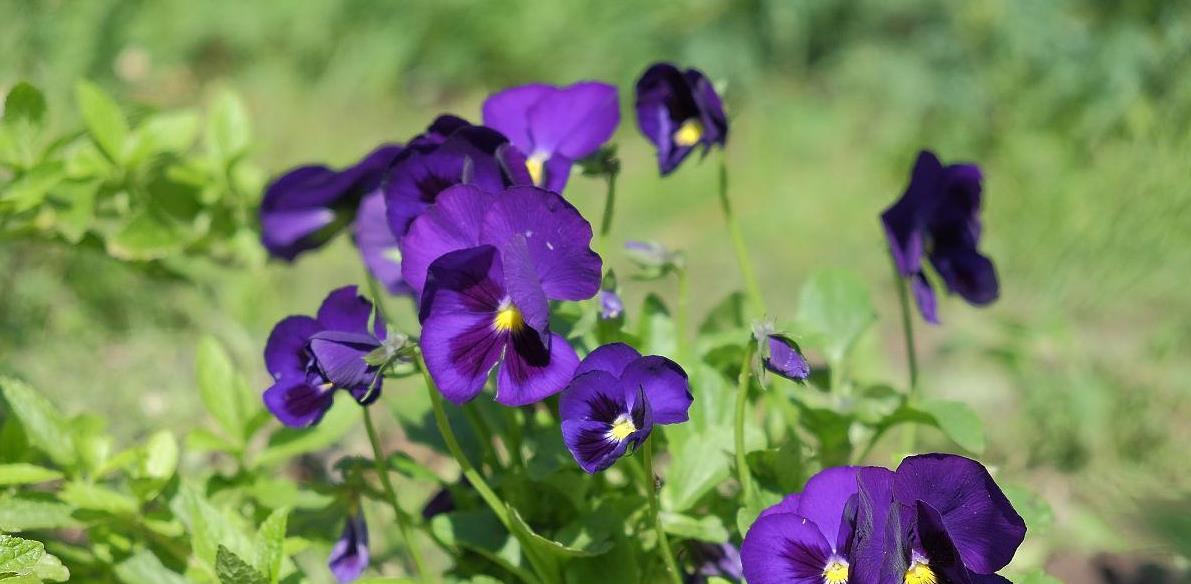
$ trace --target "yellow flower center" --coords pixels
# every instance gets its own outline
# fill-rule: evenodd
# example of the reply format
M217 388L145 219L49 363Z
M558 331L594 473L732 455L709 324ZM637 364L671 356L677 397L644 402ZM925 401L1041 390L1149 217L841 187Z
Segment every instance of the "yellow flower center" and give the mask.
M700 121L696 118L691 118L684 121L677 130L673 133L673 140L678 146L685 147L692 146L698 143L702 137L704 132L704 128Z
M825 568L822 574L824 584L847 584L849 571L847 563L841 560L832 559Z
M541 154L535 154L526 159L526 168L534 185L541 186L544 178L544 167L546 156Z
M918 562L914 562L906 572L904 580L905 584L937 584L937 578L934 572L926 564Z
M516 332L522 329L525 323L521 312L516 306L506 302L499 309L493 321L493 327L500 332Z
M636 431L637 429L631 418L628 414L623 414L617 417L606 436L618 442L622 441Z

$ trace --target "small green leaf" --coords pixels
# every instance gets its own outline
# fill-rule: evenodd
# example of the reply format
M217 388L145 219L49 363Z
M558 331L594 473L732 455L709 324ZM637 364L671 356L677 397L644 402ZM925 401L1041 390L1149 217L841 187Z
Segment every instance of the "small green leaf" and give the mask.
M963 402L946 400L924 400L916 407L931 416L936 426L957 444L966 450L978 454L982 453L985 447L985 442L982 421L976 412Z
M244 419L239 407L241 402L238 393L238 375L230 358L220 343L212 337L205 336L199 340L196 352L196 366L197 382L201 398L207 410L215 419L227 435L235 440L238 447L242 444Z
M37 88L26 82L18 82L9 92L5 100L4 111L4 122L11 124L22 122L38 128L43 126L47 108L44 96Z
M875 321L876 317L867 287L855 274L841 269L832 269L818 272L812 275L802 288L797 315L797 330L817 339L830 363L839 364L863 332Z
M162 430L152 435L146 443L144 457L141 464L140 473L145 476L157 479L168 479L172 477L177 468L179 454L177 442L173 434L167 430Z
M268 580L257 570L223 545L219 545L216 558L216 572L221 584L268 584Z
M58 497L63 501L81 509L105 512L118 515L130 515L135 513L139 507L136 500L124 494L99 485L76 482L72 482L65 485Z
M72 436L62 415L44 396L22 382L12 378L0 377L0 390L12 413L21 423L30 444L43 452L58 465L69 468L73 466L77 460Z
M718 516L708 515L698 519L681 513L661 512L659 516L665 531L683 538L692 539L714 543L722 543L728 540L729 534L722 521Z
M223 90L217 94L211 105L206 133L206 139L215 156L225 164L233 162L248 149L251 138L251 127L245 106L237 94L229 90Z
M133 132L133 144L129 158L133 161L144 160L152 154L165 152L183 153L193 145L196 138L200 122L198 115L191 111L178 111L158 113L150 116Z
M59 479L63 476L61 472L32 464L19 463L0 464L0 485L13 485L42 483Z
M523 558L520 544L516 538L512 537L491 512L486 510L476 510L456 511L435 516L430 523L431 532L440 542L449 547L464 548L479 554L512 573L521 576L523 580L534 581L527 566L523 566Z
M44 581L59 582L64 582L68 580L70 576L69 570L64 566L59 558L51 554L45 553L33 568L33 573L39 578Z
M189 584L188 580L181 575L166 568L158 558L149 550L141 549L127 559L115 565L114 570L116 575L123 584Z
M638 336L641 340L640 350L644 354L651 355L674 356L677 351L677 330L669 311L660 297L655 294L650 294L645 298L638 325Z
M255 554L254 564L263 572L270 583L276 584L280 578L281 568L284 557L284 544L289 510L285 508L280 508L273 511L260 526L254 542Z
M73 506L32 494L19 496L0 496L0 531L12 532L42 529L57 529L75 527L79 524L72 516Z
M0 535L0 574L5 573L21 574L30 571L41 559L45 553L44 546L41 542L34 541L8 535Z
M87 129L93 140L110 160L118 164L123 163L124 149L128 141L129 127L126 118L115 101L105 92L97 86L87 81L80 81L76 88L76 98Z
M686 511L695 505L702 497L728 478L731 473L731 458L728 450L733 443L731 429L724 427L715 427L687 437L677 449L671 452L672 458L661 493L664 508L677 512Z
M143 208L138 211L115 233L106 241L106 248L109 255L118 259L138 261L160 259L180 250L186 244L186 237L164 214L151 208Z

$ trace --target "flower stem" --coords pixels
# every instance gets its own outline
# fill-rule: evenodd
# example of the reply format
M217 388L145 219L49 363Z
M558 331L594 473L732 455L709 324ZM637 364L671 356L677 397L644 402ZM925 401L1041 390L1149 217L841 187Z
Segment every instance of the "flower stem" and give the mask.
M907 396L907 402L913 406L918 400L918 367L913 330L913 322L908 289L908 281L900 273L891 255L891 261L896 289L898 293L901 311L903 332L906 349L906 355L909 374ZM911 423L907 427L904 437L903 448L907 453L911 453L915 448L917 424Z
M719 180L719 199L721 207L734 248L744 281L748 298L755 317L762 317L765 313L765 307L762 293L750 260L745 242L738 223L733 213L728 193L728 183L727 156L725 151L721 150L720 155Z
M736 466L742 495L747 499L752 493L751 475L746 456L744 440L744 430L753 357L756 349L756 340L750 339L742 361L738 381L735 410L735 426L734 430Z
M683 584L682 575L679 570L670 547L668 539L662 525L660 517L652 454L652 436L646 438L642 450L642 455L646 485L647 496L650 509L650 516L657 536L659 548L673 584Z
M370 408L364 406L364 423L371 444L376 471L382 484L387 498L394 511L400 532L419 579L424 582L432 582L426 569L418 548L414 541L408 518L399 506L398 500L388 472L388 468L381 444L370 413Z
M600 228L599 237L604 238L610 233L614 212L617 171L610 171L605 175L607 186L606 196Z

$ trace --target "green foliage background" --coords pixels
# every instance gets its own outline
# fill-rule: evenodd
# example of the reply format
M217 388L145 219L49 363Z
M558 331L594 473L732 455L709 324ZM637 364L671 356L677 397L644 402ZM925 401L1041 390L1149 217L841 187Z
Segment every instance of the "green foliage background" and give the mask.
M61 132L76 127L75 84L88 78L115 95L135 122L157 108L209 110L223 89L235 89L246 103L255 139L247 157L271 175L304 161L349 164L380 141L403 141L441 110L478 120L478 105L489 91L520 82L600 78L621 86L624 121L616 139L624 162L614 237L657 240L686 252L699 316L733 289L736 271L714 197L715 166L691 164L662 182L631 117L631 84L648 63L663 58L697 66L724 83L733 123L729 152L735 202L772 311L786 321L795 315L799 289L813 269L843 265L862 276L877 303L880 321L860 342L860 376L901 379L900 342L893 289L876 214L899 194L917 148L933 147L946 159L979 161L986 173L986 246L1002 275L1002 299L983 311L949 300L940 307L944 326L920 332L927 396L965 401L977 410L989 436L985 458L1012 482L1030 485L1054 507L1053 523L1021 553L1050 558L1055 573L1078 579L1095 553L1176 550L1191 554L1191 531L1173 518L1191 513L1191 480L1185 453L1191 438L1191 298L1186 288L1191 258L1191 5L1179 1L1034 0L936 1L725 0L540 2L311 0L302 2L58 1L0 1L0 88L26 80L43 89L49 101L49 125ZM330 288L362 278L354 250L344 239L294 265L209 270L200 288L179 285L96 253L16 239L0 243L0 361L70 413L97 412L125 439L139 439L166 425L180 431L205 424L192 367L199 333L216 333L263 388L258 354L269 328L280 316L308 311ZM590 218L601 208L602 184L576 177L568 195ZM650 286L629 287L633 307ZM941 434L926 434L927 442L948 448ZM612 265L627 265L622 254L610 253Z

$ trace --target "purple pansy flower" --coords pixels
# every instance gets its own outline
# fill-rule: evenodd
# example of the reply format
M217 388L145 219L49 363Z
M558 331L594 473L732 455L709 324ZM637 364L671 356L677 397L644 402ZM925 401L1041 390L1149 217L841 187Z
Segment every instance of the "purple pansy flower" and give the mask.
M718 577L734 582L741 582L743 578L743 571L739 551L736 546L729 543L714 544L705 542L692 542L687 548L690 552L690 563L696 566L696 573L684 575L684 584L707 584L710 577Z
M511 145L505 136L490 128L472 125L458 118L445 117L439 119L430 131L411 142L406 153L394 163L384 188L387 220L392 233L400 240L407 232L412 221L433 204L444 190L454 185L469 184L489 192L498 192L509 186L531 184L531 179L525 165L524 155Z
M765 344L762 363L765 369L787 379L794 381L804 381L810 376L810 366L796 343L786 336L778 333L770 333L765 336Z
M980 306L993 302L999 295L998 279L993 262L978 251L981 228L980 214L982 189L982 175L978 166L970 164L943 165L932 151L920 152L911 175L910 182L902 197L882 213L881 218L894 262L900 274L910 279L914 298L925 320L933 324L938 323L935 293L926 277L922 262L923 254L927 256L949 292L958 294L973 305Z
M624 307L622 299L615 290L604 289L599 292L600 308L599 318L606 320L616 319L624 314Z
M577 463L589 474L606 469L631 448L635 449L648 438L654 424L672 424L686 421L693 398L686 373L674 362L662 356L641 356L634 348L622 343L614 343L599 347L588 355L575 371L575 377L560 396L559 410L564 441Z
M337 229L347 224L361 197L373 190L381 183L388 167L402 152L402 146L388 144L379 147L354 165L339 171L320 165L310 165L294 168L272 182L265 191L260 207L261 241L272 256L290 261L303 252L318 247L327 241Z
M353 228L354 239L364 263L370 274L392 294L408 294L413 291L403 280L401 274L401 254L397 239L390 230L386 215L383 191L377 190L364 197L359 206Z
M504 134L526 157L527 168L534 185L561 193L569 177L572 163L593 154L612 136L620 120L619 106L616 87L605 83L585 81L562 87L534 83L507 89L488 97L483 106L484 124Z
M860 481L854 547L858 569L854 574L853 584L880 584L905 581L914 584L988 584L1008 581L994 573L1007 565L1022 542L1026 531L1025 523L981 464L961 456L945 454L927 454L905 458L895 472L878 480Z
M496 401L513 407L533 403L561 390L578 365L578 356L563 337L549 331L549 300L584 300L596 294L600 286L601 259L590 247L592 228L576 209L556 194L536 187L513 187L496 196L471 185L457 185L442 193L435 204L414 221L402 242L405 253L402 269L405 281L421 294L422 348L430 373L447 400L460 404L474 398L482 389L489 371L499 363Z
M702 145L704 156L713 145L723 146L726 142L728 126L720 98L709 80L697 69L680 70L670 63L657 63L648 68L636 84L636 108L638 125L641 131L656 147L660 172L664 176L673 171L697 146Z
M349 515L342 534L333 547L328 562L329 567L336 579L341 584L351 582L357 579L369 565L370 558L368 533L362 510L358 509Z
M320 306L317 317L289 316L279 322L270 334L264 353L267 368L275 383L264 392L263 399L266 406L285 426L301 427L316 424L333 403L332 392L338 388L346 389L361 405L367 405L378 397L382 385L378 367L366 364L364 356L381 346L386 337L385 324L377 313L371 330L368 323L373 316L373 304L358 294L355 286L347 286L331 292Z

